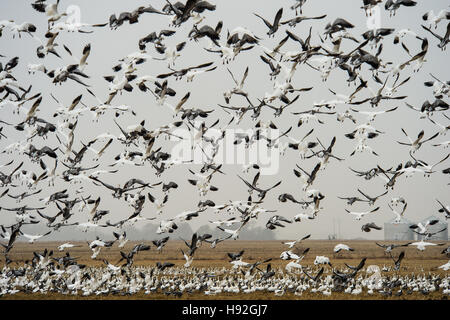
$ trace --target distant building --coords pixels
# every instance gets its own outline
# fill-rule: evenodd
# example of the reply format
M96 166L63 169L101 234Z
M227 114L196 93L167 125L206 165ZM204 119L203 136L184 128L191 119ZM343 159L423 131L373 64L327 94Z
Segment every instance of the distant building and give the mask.
M414 223L404 218L402 218L398 223L395 218L385 223L384 224L384 240L415 240L415 234L412 229L408 228Z
M429 232L434 233L432 232L437 232L442 230L445 229L445 230L434 235L430 238L427 240L443 241L447 241L448 239L448 224L437 217L435 216L431 216L421 221L423 225L428 221L435 220L439 220L439 222L433 225L429 225L427 228ZM415 233L417 240L422 240L423 236L416 234Z

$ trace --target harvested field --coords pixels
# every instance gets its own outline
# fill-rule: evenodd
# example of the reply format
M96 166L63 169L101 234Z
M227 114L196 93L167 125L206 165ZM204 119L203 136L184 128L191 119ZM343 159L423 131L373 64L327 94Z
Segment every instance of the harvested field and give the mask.
M344 263L351 265L357 265L363 257L367 258L365 266L378 265L381 269L385 266L390 270L382 272L383 276L389 276L438 275L442 278L448 277L448 272L437 268L447 262L448 258L441 253L442 247L438 246L419 251L413 247L398 248L393 250L393 256L397 257L401 251L405 250L405 256L399 271L392 270L393 262L389 255L373 241L342 241L308 240L303 242L292 251L300 253L306 248L311 248L300 264L305 267L311 266L311 274L319 269L314 264L315 256L322 255L329 257L333 268L345 269ZM330 297L319 293L306 292L301 295L297 295L287 292L281 297L269 292L258 292L247 294L222 293L210 296L197 292L184 294L180 297L168 296L162 292L147 294L140 292L132 295L96 295L85 297L52 293L48 294L32 294L18 293L14 295L5 295L1 299L155 299L447 299L446 295L436 292L431 292L426 295L419 293L405 294L399 297L386 297L379 295L371 295L366 292L356 295L335 292ZM227 256L227 252L237 252L245 249L242 260L251 263L271 258L270 264L277 271L282 271L286 274L285 266L288 262L280 258L280 252L287 250L287 246L283 245L281 241L243 241L237 240L222 243L212 250L206 242L196 251L194 262L190 268L200 270L204 268L210 270L224 268L231 270L231 265ZM154 267L157 262L172 262L177 267L183 268L184 260L180 250L187 248L182 241L173 240L168 242L160 254L153 247L148 251L139 252L135 257L133 266ZM105 267L103 258L115 265L119 265L120 251L127 253L139 242L130 242L120 249L115 244L110 248L103 248L96 260L90 258L92 253L87 244L72 242L80 246L69 249L71 256L76 257L79 264L84 264L88 267ZM9 266L15 268L15 263L20 264L33 257L33 251L41 252L46 248L54 251L53 256L58 257L64 256L65 252L59 252L57 246L62 243L50 242L40 242L33 244L21 243L17 242L10 254L10 258L15 262ZM334 245L343 242L356 250L352 252L333 254ZM324 276L331 274L332 267L324 266ZM369 275L362 271L360 275L364 277ZM301 275L301 271L296 271L296 275ZM402 244L406 242L397 242Z

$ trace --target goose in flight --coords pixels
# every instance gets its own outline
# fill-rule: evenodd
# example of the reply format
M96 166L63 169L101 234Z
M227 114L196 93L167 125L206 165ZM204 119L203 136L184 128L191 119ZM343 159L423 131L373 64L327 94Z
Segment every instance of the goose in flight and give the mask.
M174 66L175 62L176 59L181 56L180 52L185 48L186 44L185 40L184 42L178 43L175 47L175 48L171 47L167 47L163 45L155 45L155 48L159 54L164 54L164 58L154 58L152 59L159 60L168 60L168 65L169 67Z
M119 17L118 17L114 14L111 15L109 19L109 24L110 28L115 30L116 29L120 26L126 21L128 20L129 24L134 24L139 22L139 18L142 14L147 13L154 13L163 15L167 15L167 13L163 12L160 11L154 8L150 5L146 6L148 7L142 6L130 12L124 12L120 13Z
M216 6L206 1L192 0L188 0L184 5L179 2L173 4L166 0L167 4L161 9L164 13L169 15L173 14L174 15L171 19L171 25L178 27L183 23L189 20L189 18L193 17L195 23L199 23L202 19L202 17L199 17L199 14L206 10L210 11L214 11L216 8Z
M398 212L394 209L388 204L388 206L395 215L396 216L394 222L396 223L400 223L401 220L407 207L407 204L406 201L403 207L401 212L400 213Z
M270 263L269 263L266 268L266 271L264 271L260 270L257 266L256 269L258 270L262 273L261 278L261 280L265 280L270 278L274 276L275 275L275 271L272 268Z
M253 14L256 16L261 19L262 19L265 24L269 29L269 30L267 33L270 39L271 36L274 37L274 35L278 29L280 24L281 16L282 18L283 8L280 8L277 12L274 18L273 23L271 23L264 18L259 15L255 13Z
M410 0L387 0L385 4L385 10L389 11L390 15L390 17L395 16L397 10L402 6L408 7L412 7L416 5L417 3L416 1Z
M362 194L362 195L368 200L369 206L375 205L374 204L378 199L379 198L387 194L389 192L387 191L375 197L371 197L362 192L358 187L358 192Z
M370 213L378 211L380 207L378 207L369 211L361 212L352 212L346 209L344 210L348 213L352 215L353 215L355 220L361 220L362 217Z
M328 23L325 27L325 31L324 33L326 37L330 36L331 38L333 34L341 31L345 31L347 29L354 28L354 25L346 20L342 18L336 18L333 23Z
M45 236L49 235L52 231L52 230L49 231L43 234L37 235L32 235L21 232L20 235L21 235L28 239L28 243L33 243L37 240Z
M447 263L438 267L440 269L444 269L442 270L446 271L450 270L450 259Z
M270 78L270 80L274 80L280 74L282 67L282 65L281 64L276 62L271 56L266 53L267 54L269 58L265 57L267 56L260 55L261 60L269 66L271 71L269 74ZM276 65L274 64L275 62L276 64Z
M303 173L300 172L295 169L293 169L295 175L303 180L304 184L303 185L302 190L307 190L313 183L316 178L316 175L319 170L321 166L321 162L318 162L310 174L307 172L297 165L296 165L298 169L300 169Z
M317 114L323 114L332 115L337 113L333 112L321 111L315 108L308 110L299 112L291 113L295 115L300 115L300 117L298 121L297 126L298 127L302 126L302 124L307 123L311 120L315 120L320 124L324 124L324 122L317 117Z
M195 76L196 76L203 73L213 71L218 67L216 66L213 67L208 69L196 70L198 69L190 70L189 70L186 75L186 81L188 82L192 82Z
M113 232L113 234L116 239L119 243L118 248L123 248L128 241L129 240L126 236L126 231L125 231L121 234L119 234L115 232Z
M299 23L306 20L319 20L324 18L328 15L325 14L324 15L311 17L303 16L297 16L291 19L284 21L283 21L279 23L283 25L287 24L291 27L294 27Z
M286 251L284 251L280 254L280 258L283 260L294 260L297 262L301 261L308 252L309 252L310 248L305 248L307 249L304 249L301 256L298 255L294 253L290 250Z
M247 262L242 261L242 257L240 258L239 259L230 261L230 263L234 266L231 268L236 269L240 267L247 267L251 266L251 264Z
M394 258L391 253L389 253L392 260L393 260L394 264L394 270L399 271L401 263L405 256L405 252L403 250L399 255L397 259Z
M427 100L423 103L421 108L418 108L411 105L407 103L405 103L408 107L416 111L420 112L420 118L422 119L428 117L428 118L433 115L433 112L449 110L449 106L446 102L441 99L437 99L432 103L431 103Z
M247 92L243 91L243 89L244 83L248 75L249 69L247 66L240 82L238 82L231 71L232 70L227 69L231 76L236 86L234 88L223 93L224 97L225 100L227 104L229 103L231 98L233 94L241 95L246 97L247 96Z
M450 257L450 246L442 250L441 254L446 254L447 257Z
M64 251L67 248L79 247L79 246L68 242L66 243L65 243L61 245L58 246L58 250L60 251Z
M164 37L169 37L176 33L176 32L177 31L164 29L160 31L158 35L154 32L151 33L143 38L139 39L138 45L140 50L145 51L146 49L146 44L149 42L160 45L164 39Z
M343 250L349 251L353 251L355 250L347 245L343 244L337 244L334 248L334 250L333 248L334 253L338 253Z
M385 187L387 190L390 186L391 189L393 189L397 178L401 175L403 174L403 172L395 171L391 177L388 176L386 171L390 171L388 170L385 171L384 169L382 169L378 164L377 166L379 172L383 174L383 175L378 176L381 178L387 183L385 183Z
M322 267L314 277L308 274L305 269L302 269L302 272L309 278L314 282L317 283L317 282L322 274L323 274L324 270L324 267Z
M444 206L437 198L436 200L439 204L442 207L438 210L438 212L443 213L444 213L446 219L449 219L450 217L450 206Z
M220 170L222 166L223 165L218 165L212 172L207 175L201 175L197 173L196 173L189 169L190 173L194 174L199 179L188 179L188 182L192 185L197 186L198 191L201 196L205 196L206 195L208 191L218 191L219 189L211 184L211 180L213 176L213 174L217 172L221 172Z
M250 219L246 219L244 220L243 220L240 226L236 230L226 229L223 228L219 226L217 226L217 228L224 232L225 232L231 235L231 238L234 240L238 239L239 235L239 234L242 229L247 223L249 220Z
M290 260L290 261L286 266L285 268L287 272L293 272L291 271L295 268L298 269L303 270L303 266L300 264L298 263L301 261L297 260Z
M43 190L41 189L37 190L39 191L31 192L24 192L18 195L14 195L6 194L11 198L16 199L16 202L20 202L24 199L28 197L32 196L41 192Z
M329 264L327 265L332 266L331 262L330 264L330 259L328 257L324 256L316 256L315 260L314 261L314 265Z
M431 237L444 231L448 229L445 226L445 228L435 232L429 232L431 231L423 232L421 231L419 232L415 230L412 231L422 236L424 236L424 239L427 240L431 238Z
M212 240L205 239L204 241L208 243L210 243L211 248L214 249L217 245L219 243L226 240L231 238L232 237L231 233L229 236L226 236L222 238L220 237L216 238Z
M152 240L153 245L154 245L159 253L161 252L163 248L167 243L169 239L169 236L166 236L166 237L156 240Z
M439 14L435 14L433 10L431 10L423 14L422 18L424 21L428 21L429 25L430 28L434 26L435 30L436 29L439 22L443 20L450 20L450 11L449 11L445 9L441 9L438 13Z
M283 242L282 243L288 246L289 249L292 249L296 244L301 242L302 241L307 239L310 238L311 234L309 234L303 237L293 241L289 241Z
M377 226L374 222L369 223L365 224L361 227L361 229L364 233L365 232L369 232L373 229L378 230L382 230L382 227Z
M160 224L157 229L156 233L158 234L165 233L173 233L174 231L174 230L178 229L178 227L174 221L171 219L169 220L161 220Z
M422 241L410 243L409 245L414 246L416 246L419 251L423 251L425 250L427 246L441 246L445 243L437 244L430 242L425 242L424 240L420 240Z
M450 157L450 153L445 157L441 160L435 163L436 164L429 165L425 162L423 160L417 159L413 156L411 152L410 151L410 156L415 160L414 164L409 161L406 163L403 169L397 169L397 172L402 173L406 173L407 178L408 177L412 175L412 174L416 172L420 172L429 177L434 172L432 168L448 159Z
M354 149L351 153L350 156L354 156L356 152L363 152L367 150L373 154L373 155L378 156L378 152L377 154L367 143L367 139L372 139L378 136L379 134L380 133L373 132L369 132L365 131L362 133L358 132L358 130L355 130L351 133L345 134L346 137L350 139L354 139L356 136L358 141Z
M228 257L232 260L230 261L235 261L241 258L245 251L246 250L242 250L237 253L227 253Z
M35 25L31 23L27 22L23 22L22 24L17 24L13 21L8 21L10 22L3 21L2 23L7 25L13 33L13 38L14 40L16 33L20 39L22 33L26 33L33 37L33 33L35 33L37 29Z
M450 41L450 21L447 26L446 32L444 36L441 36L432 31L431 29L427 27L422 25L423 29L424 29L429 32L441 42L437 45L441 50L445 50L447 45Z
M448 130L450 129L450 126L448 125L443 125L435 121L430 118L429 117L430 122L431 122L437 126L442 130L440 132L439 130L439 135L446 135ZM444 113L444 117L445 117L449 120L450 120L449 116L448 118ZM447 142L447 147L448 145L448 140ZM433 146L436 146L434 143ZM439 144L442 145L443 143Z
M290 220L282 216L278 215L274 215L268 220L266 224L266 228L272 230L276 229L276 227L285 227L281 222L293 223L292 222L292 220Z
M333 277L334 281L338 280L341 283L347 283L347 282L355 277L359 270L361 270L364 266L367 258L363 258L358 265L358 266L354 267L350 266L349 265L345 263L346 266L353 271L348 273L344 273L333 269L333 274L332 279ZM350 292L355 295L355 289L352 290L352 287L351 287L346 288L351 290L349 291L344 291L346 292Z
M119 272L117 271L121 270L121 267L120 266L116 266L110 263L105 259L103 259L103 261L109 270L110 270L115 273L115 272Z
M37 0L35 2L30 5L37 11L46 14L48 22L48 26L49 30L50 28L56 21L60 20L63 16L68 16L68 12L64 12L60 13L58 11L59 0L56 1L56 3L45 3L45 1L41 1Z
M242 222L235 217L233 217L226 220L210 221L208 222L221 226L225 226L229 227L236 223L238 223Z
M289 200L290 201L294 203L299 204L305 209L309 207L308 206L314 201L299 201L295 199L292 195L287 193L283 193L278 196L278 200L281 202L285 202Z
M164 74L160 74L156 77L159 79L163 79L172 76L176 77L175 78L175 80L179 80L189 72L190 70L204 68L211 66L214 63L212 62L207 62L209 63L204 63L196 66L185 68L184 69L176 70L170 68L168 68L172 70L172 72Z
M323 149L319 151L315 152L314 151L312 155L306 157L306 159L308 159L314 156L316 156L321 159L321 170L324 170L330 158L333 158L341 161L345 160L332 154L332 150L334 145L336 141L336 137L333 137L328 148L325 148L318 138L317 139L319 143Z
M313 220L317 216L306 213L300 212L302 213L297 214L294 216L294 220L295 222L299 222L307 220Z
M282 181L281 180L271 187L267 189L262 189L258 187L254 186L256 185L257 177L259 177L259 171L256 177L255 175L256 180L256 182L254 178L253 184L251 184L238 175L238 176L250 189L252 193L253 190L258 192L260 193L258 195L260 199L257 201L262 201L266 196L267 192L268 192L281 184Z
M175 264L170 262L165 262L161 264L162 263L158 262L156 264L158 270L163 271L168 268L170 268L174 266L175 266Z
M428 226L434 225L440 222L436 219L431 219L433 220L428 220L424 223L420 222L416 224L412 224L409 228L415 230L419 229L418 230L418 234L425 235L427 232L428 234Z
M362 100L361 101L357 101L349 102L349 104L354 105L358 105L362 104L366 102L370 102L372 108L374 107L378 107L379 103L383 100L402 100L408 97L406 96L399 96L393 97L392 95L393 91L395 90L400 86L406 83L411 78L408 78L397 86L394 90L392 87L389 93L390 94L383 95L382 92L386 86L388 78L390 77L387 77L383 84L375 94L370 87L368 87L370 91L371 91L373 96Z
M172 181L170 181L170 182L166 184L164 182L162 185L162 190L165 194L166 193L170 192L171 189L176 189L178 188L178 184Z
M346 200L348 205L350 205L354 204L354 203L359 201L360 202L368 202L368 200L361 199L357 197L342 197L338 196L339 200L340 199Z
M91 44L89 43L83 47L82 53L82 57L80 58L78 58L72 54L71 50L66 46L64 45L65 50L66 50L78 65L81 71L83 71L85 67L88 63L87 62L87 58L89 57L91 50Z
M168 194L166 193L162 201L158 199L157 199L149 193L148 192L148 197L150 201L154 204L155 204L157 210L157 214L160 215L162 212L163 207L164 207L168 200Z
M115 187L113 186L105 183L101 181L97 178L92 176L89 176L90 179L100 183L108 189L112 190L114 194L112 194L114 198L121 198L124 193L130 191L147 187L151 187L151 185L149 184L141 184L138 186L134 186L134 184L130 185L125 184L124 187L119 187L121 186Z
M12 183L12 179L15 173L23 166L23 162L21 162L14 170L13 169L9 175L7 175L2 172L0 172L0 177L1 187L4 187L11 184Z
M242 27L237 27L231 31L227 36L227 45L234 45L234 46L242 48L246 43L253 44L258 44L261 39L252 32L246 28Z
M411 242L404 244L398 245L400 244L380 244L376 242L375 243L376 245L384 249L386 253L389 253L394 249L398 247L406 247L411 244Z
M44 41L39 38L35 36L34 37L40 44L40 46L36 48L36 53L37 57L42 59L46 57L48 53L51 53L59 58L61 58L61 57L55 49L58 45L55 41L56 37L60 34L58 32L54 33L48 32L44 35L48 39L46 43L44 43ZM29 72L44 71L42 72L47 73L47 70L43 64L41 68L40 65L29 65Z
M180 250L184 257L186 261L186 264L185 262L184 267L188 268L189 267L190 267L193 261L193 256L191 255L186 254L181 248Z
M369 123L374 121L377 115L395 111L399 107L395 107L384 111L370 112L372 111L362 111L351 108L349 109L351 110L354 112L355 112L367 115L367 120Z
M404 206L407 203L405 199L402 197L392 197L390 201L391 205L396 206L400 204L401 202Z
M85 27L95 27L93 28L103 27L107 25L109 23L93 24L87 23L83 23L74 19L66 19L66 21L57 23L52 25L49 29L49 32L56 33L54 32L63 31L71 32L88 33L93 33L93 31L86 31L82 29Z

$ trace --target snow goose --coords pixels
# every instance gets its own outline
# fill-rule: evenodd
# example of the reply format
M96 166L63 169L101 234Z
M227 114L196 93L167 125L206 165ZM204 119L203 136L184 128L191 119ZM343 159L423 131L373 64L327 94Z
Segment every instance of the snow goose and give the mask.
M337 244L334 248L334 250L333 248L334 253L338 253L343 250L349 251L353 251L355 250L347 245L343 244Z
M370 213L375 212L378 210L379 210L380 207L378 207L369 211L361 212L352 212L346 209L344 210L351 215L353 215L355 220L359 220L358 221L362 219L362 217Z

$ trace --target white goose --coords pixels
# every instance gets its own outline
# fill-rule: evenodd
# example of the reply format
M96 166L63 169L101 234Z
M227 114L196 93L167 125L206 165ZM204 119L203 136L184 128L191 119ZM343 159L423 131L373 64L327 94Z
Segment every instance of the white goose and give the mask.
M20 234L23 236L28 239L29 239L28 243L33 243L37 240L51 233L53 231L49 231L43 234L37 235L32 235L24 233Z
M361 212L352 212L346 209L344 210L348 213L354 216L354 219L359 221L360 219L361 221L362 217L368 214L376 211L379 210L380 207L378 207L369 211Z
M418 242L411 243L408 245L415 246L416 246L419 251L423 251L425 250L427 246L439 246L444 244L437 244L429 242L426 242L422 240Z

